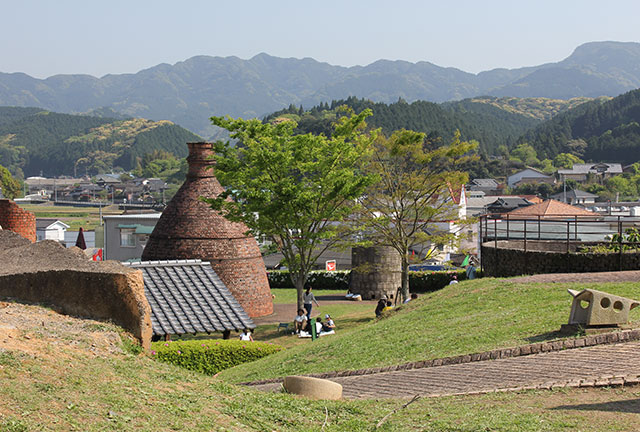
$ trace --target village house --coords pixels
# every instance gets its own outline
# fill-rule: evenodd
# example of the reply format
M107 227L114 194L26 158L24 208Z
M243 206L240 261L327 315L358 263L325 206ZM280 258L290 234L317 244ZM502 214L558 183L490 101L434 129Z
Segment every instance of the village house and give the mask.
M590 175L602 181L603 181L611 177L622 173L623 171L621 164L617 163L589 163L587 164L574 164L572 169L561 169L557 171L560 178L566 180L570 179L579 182L583 182L587 180Z
M60 220L48 218L36 218L36 241L52 240L64 243L66 230L71 227Z
M142 214L112 215L103 216L104 224L104 260L109 259L121 261L135 260L139 260L147 243L148 239L160 217L162 213L144 213Z
M521 184L533 184L546 183L551 185L555 184L555 177L546 174L539 170L529 167L509 176L507 179L507 185L511 188L516 187Z
M590 205L594 204L598 196L584 191L578 190L571 190L566 192L561 192L550 197L555 200L567 203L571 205Z

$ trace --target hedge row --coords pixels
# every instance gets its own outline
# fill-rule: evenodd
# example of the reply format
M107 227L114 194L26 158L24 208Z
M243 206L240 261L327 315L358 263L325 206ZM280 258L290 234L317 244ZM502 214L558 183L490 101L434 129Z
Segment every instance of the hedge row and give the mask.
M438 290L449 284L454 274L459 281L466 279L466 274L464 270L458 270L454 271L411 271L409 274L410 292L422 293ZM320 290L327 289L347 291L349 287L350 271L336 271L332 272L322 271L313 271L310 275L307 284L311 286L314 290ZM271 288L293 288L288 271L284 270L268 271L268 277ZM477 271L476 276L481 278L481 273Z
M190 340L188 341L160 342L152 342L152 356L158 360L210 375L215 374L224 369L230 368L239 364L253 361L282 350L281 346L268 343L233 340Z
M349 286L350 270L346 271L330 271L319 270L317 271L311 271L307 283L315 290L342 290L347 291ZM295 288L290 278L289 271L285 270L268 271L268 276L270 287L275 288Z

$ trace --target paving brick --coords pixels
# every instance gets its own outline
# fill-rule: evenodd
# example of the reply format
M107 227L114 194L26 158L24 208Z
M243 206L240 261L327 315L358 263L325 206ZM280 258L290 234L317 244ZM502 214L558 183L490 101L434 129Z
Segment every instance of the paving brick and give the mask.
M419 368L368 375L330 378L343 385L345 398L392 397L404 397L415 394L431 397L443 395L462 394L478 394L496 391L519 391L531 389L549 389L567 387L589 387L607 385L640 384L640 364L637 360L640 355L640 342L600 345L578 349L555 351L541 354L465 363L443 365L436 367ZM589 364L587 369L576 367L583 364Z

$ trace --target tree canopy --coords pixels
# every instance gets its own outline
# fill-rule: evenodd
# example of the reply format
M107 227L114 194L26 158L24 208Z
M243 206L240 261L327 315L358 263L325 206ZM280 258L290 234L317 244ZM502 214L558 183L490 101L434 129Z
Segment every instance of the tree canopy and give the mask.
M443 245L455 242L457 235L439 227L437 222L459 220L458 207L451 199L452 191L458 190L468 179L467 174L459 169L472 158L478 143L462 141L458 132L450 144L442 145L436 141L427 139L423 133L402 130L394 132L389 138L378 137L374 145L375 150L365 162L365 172L380 179L367 189L361 201L361 215L367 228L365 236L374 243L392 246L400 254L402 262L402 297L409 298L409 277L410 252L416 245Z
M232 138L240 142L235 146L220 142L216 144L216 176L227 191L215 199L206 200L214 209L222 211L229 220L244 222L254 234L264 235L276 244L282 254L298 293L298 308L302 307L302 293L310 270L321 253L343 239L349 224L343 222L353 211L355 201L374 180L374 175L360 172L361 159L369 155L377 132L364 132L365 119L372 114L368 109L357 115L344 115L338 118L331 136L293 133L297 123L288 120L277 124L264 123L260 121L213 117L213 124L229 131Z

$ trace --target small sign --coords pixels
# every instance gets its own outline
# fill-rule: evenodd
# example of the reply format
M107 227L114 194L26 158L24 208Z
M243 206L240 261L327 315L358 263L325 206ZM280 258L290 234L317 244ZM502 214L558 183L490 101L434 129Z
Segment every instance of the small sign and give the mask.
M326 271L336 271L336 261L334 260L328 260L330 261L326 261Z

